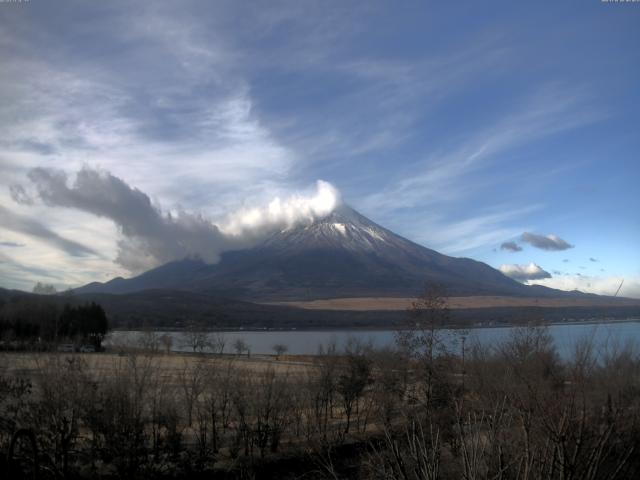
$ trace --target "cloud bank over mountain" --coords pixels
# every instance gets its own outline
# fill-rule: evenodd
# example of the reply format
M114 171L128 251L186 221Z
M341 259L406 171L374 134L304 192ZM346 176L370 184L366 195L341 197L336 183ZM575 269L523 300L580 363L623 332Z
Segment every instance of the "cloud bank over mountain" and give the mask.
M323 218L332 212L341 202L340 194L334 186L327 182L318 179L315 193L311 195L294 194L285 200L275 197L265 208L255 208L239 210L229 215L227 220L220 227L224 233L236 237L242 237L247 236L251 237L260 236L265 232L269 232L276 228L291 227L299 223L310 223L317 218Z
M340 203L340 194L330 183L318 181L314 192L296 193L284 199L276 197L267 206L245 209L229 214L219 225L199 214L181 209L167 210L154 203L148 195L107 171L85 166L75 174L72 182L65 171L51 168L33 168L28 174L32 190L17 184L14 189L22 194L14 200L30 206L36 199L51 207L75 209L114 221L119 230L117 263L131 272L140 272L167 262L189 256L197 256L209 263L217 262L221 253L229 250L249 247L271 232L328 215ZM43 228L38 228L36 222L29 223L13 216L9 219L9 211L2 209L0 213L4 222L28 233L43 236L73 255L95 253L91 249L61 238Z

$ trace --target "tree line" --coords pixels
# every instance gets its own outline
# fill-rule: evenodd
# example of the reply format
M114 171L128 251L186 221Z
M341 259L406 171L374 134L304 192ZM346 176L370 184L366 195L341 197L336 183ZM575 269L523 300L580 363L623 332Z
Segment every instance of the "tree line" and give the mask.
M66 302L61 308L59 299L47 298L39 296L22 296L0 302L0 337L4 346L11 345L25 348L32 346L39 345L44 348L48 345L66 341L88 343L99 349L104 338L109 329L109 321L103 308L95 302L88 302L84 304L72 305Z

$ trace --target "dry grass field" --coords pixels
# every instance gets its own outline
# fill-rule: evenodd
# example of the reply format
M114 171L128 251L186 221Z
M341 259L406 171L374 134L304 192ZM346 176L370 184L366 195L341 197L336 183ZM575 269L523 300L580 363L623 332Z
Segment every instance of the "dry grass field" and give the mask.
M155 371L160 372L162 377L170 383L175 383L185 370L189 370L196 366L213 369L228 365L230 361L238 371L248 374L259 375L272 368L276 373L291 376L302 375L314 367L310 357L284 356L280 359L270 355L252 355L252 357L231 355L208 355L171 352L170 354L151 354L142 352L137 355L139 361L152 366ZM131 362L132 356L115 353L86 353L0 352L0 375L31 378L38 375L42 370L42 366L48 364L57 357L59 359L79 359L86 365L89 372L95 377L109 376L115 372L121 370Z
M635 299L604 297L582 298L536 298L493 296L469 296L465 297L448 297L450 309L492 308L503 307L602 307L627 306L640 306L640 300ZM312 310L375 311L394 311L407 310L415 299L411 298L385 297L354 297L305 301L275 302L270 304L297 307Z

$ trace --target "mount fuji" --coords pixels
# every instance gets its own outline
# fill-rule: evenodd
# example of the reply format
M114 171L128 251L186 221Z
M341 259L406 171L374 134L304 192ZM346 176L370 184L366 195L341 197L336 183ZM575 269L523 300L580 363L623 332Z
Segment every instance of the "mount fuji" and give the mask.
M155 289L179 290L259 302L356 297L385 297L414 296L428 283L440 284L452 296L498 295L503 296L568 296L577 294L536 286L527 286L513 280L486 264L467 258L457 258L444 255L410 241L376 224L343 203L325 217L273 233L254 248L225 252L217 264L210 265L197 258L187 258L166 264L129 279L117 278L105 283L91 283L76 290L77 293L100 293L123 294Z

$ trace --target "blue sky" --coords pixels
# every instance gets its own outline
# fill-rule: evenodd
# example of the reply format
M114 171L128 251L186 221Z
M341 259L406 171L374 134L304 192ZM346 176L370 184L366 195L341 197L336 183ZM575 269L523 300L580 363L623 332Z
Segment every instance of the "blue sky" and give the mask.
M48 198L30 174L34 168L59 169L70 186L81 169L99 171L146 195L163 212L187 212L221 223L230 213L266 204L276 196L312 195L317 179L332 183L345 201L375 221L419 243L451 255L472 257L494 266L534 264L552 276L538 281L546 285L612 294L624 277L622 294L640 297L640 134L640 4L596 2L267 2L87 2L34 0L18 3L0 3L0 264L1 286L29 288L38 280L64 287L131 273L134 268L122 261L124 223L88 207ZM573 248L546 251L520 239L524 232L563 238ZM514 240L523 250L512 252L500 246Z

